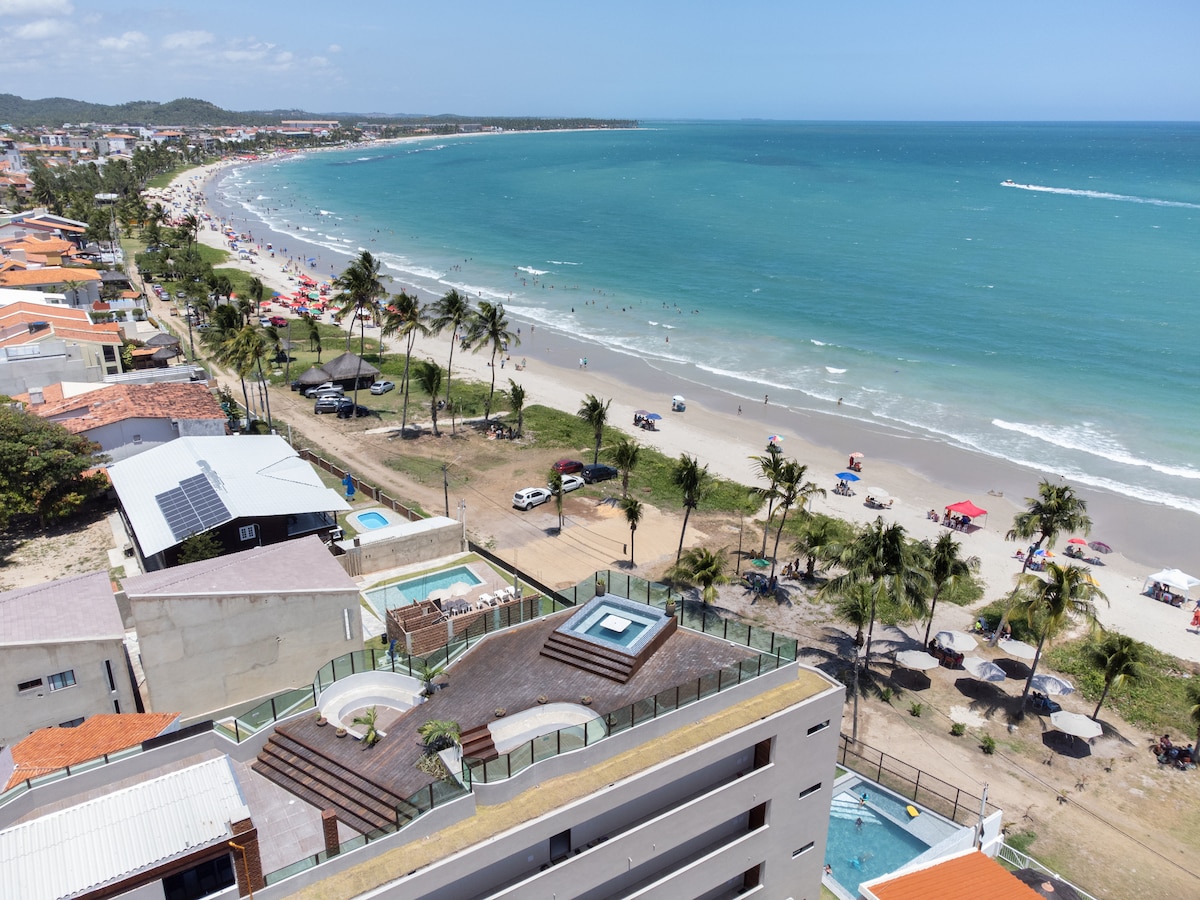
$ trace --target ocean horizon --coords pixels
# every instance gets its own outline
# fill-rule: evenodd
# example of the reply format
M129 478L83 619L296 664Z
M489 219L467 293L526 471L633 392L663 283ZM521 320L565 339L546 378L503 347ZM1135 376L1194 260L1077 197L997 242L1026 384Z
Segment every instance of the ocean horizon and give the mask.
M547 329L641 359L678 382L723 391L731 404L771 402L933 440L1142 501L1200 514L1200 422L1194 414L1200 313L1195 300L1200 239L1200 125L1165 123L792 123L756 122L650 122L635 130L440 137L231 166L208 193L277 254L309 259L315 274L331 277L363 248L379 256L394 283L429 299L451 289L506 304L515 327Z

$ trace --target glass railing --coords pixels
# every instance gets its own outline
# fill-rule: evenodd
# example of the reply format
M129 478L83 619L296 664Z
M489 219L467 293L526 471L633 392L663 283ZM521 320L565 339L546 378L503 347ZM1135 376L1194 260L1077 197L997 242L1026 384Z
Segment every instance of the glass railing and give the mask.
M716 694L777 669L792 661L781 655L760 654L754 657L645 698L590 721L585 725L575 725L534 738L493 759L464 763L464 782L468 784L496 782L508 779L543 760L586 747L606 738L654 720L658 717Z

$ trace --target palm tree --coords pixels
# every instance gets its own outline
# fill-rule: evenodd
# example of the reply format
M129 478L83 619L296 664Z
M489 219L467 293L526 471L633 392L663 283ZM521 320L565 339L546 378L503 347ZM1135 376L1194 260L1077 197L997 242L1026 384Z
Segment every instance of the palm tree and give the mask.
M1039 641L1022 696L1021 711L1022 716L1045 642L1051 634L1076 617L1082 617L1093 627L1096 623L1095 599L1108 600L1085 568L1048 562L1043 573L1026 573L1018 576L1018 601L1015 608L1024 615L1030 627L1039 630Z
M1026 509L1015 516L1012 528L1006 533L1006 539L1027 541L1036 537L1036 542L1029 547L1021 571L1022 575L1027 571L1037 550L1053 545L1058 535L1064 532L1075 532L1090 533L1092 522L1086 511L1086 502L1078 497L1069 485L1052 483L1046 478L1038 484L1038 497L1026 498ZM1009 619L1009 611L1007 608L989 644L994 647ZM1010 600L1009 608L1015 600L1015 594Z
M560 534L563 529L565 524L563 512L563 504L564 496L562 475L556 468L551 468L548 477L548 485L554 498L558 519L558 527Z
M523 387L510 378L509 381L510 388L506 393L511 411L516 415L517 419L516 437L520 438L523 431L523 415L526 398L526 392Z
M1188 713L1191 723L1197 726L1197 736L1196 745L1200 747L1200 685L1193 680L1186 685L1186 696L1189 707Z
M776 571L778 548L789 510L794 505L799 505L802 510L812 496L825 496L826 491L811 481L804 481L808 468L794 460L788 460L781 469L777 486L778 496L778 509L783 511L774 543L770 578L774 579Z
M839 546L847 541L850 536L848 532L849 525L845 521L828 516L818 514L805 517L801 522L797 536L791 546L792 551L806 558L807 571L805 577L809 581L815 580L817 563L830 559L830 548Z
M416 374L416 380L421 390L430 396L430 409L434 436L441 436L438 427L438 395L440 391L442 382L442 373L440 367L432 362L419 362Z
M397 334L406 340L406 358L402 385L403 391L402 434L406 426L410 387L410 365L416 337L427 335L429 331L426 321L426 311L417 298L402 291L393 297L385 312L381 333L384 338Z
M1144 652L1146 645L1126 635L1112 633L1107 635L1102 641L1088 647L1087 653L1088 663L1103 673L1104 688L1091 718L1096 718L1111 689L1139 680L1143 674Z
M252 277L249 282L248 289L248 298L251 303L251 314L256 318L260 313L262 309L262 304L265 298L266 288L262 281L256 277ZM252 319L247 319L248 324Z
M201 225L200 220L193 213L189 213L181 219L178 227L185 241L185 255L190 255L191 249Z
M729 583L729 578L725 571L727 564L727 556L725 547L713 552L703 547L695 547L688 550L668 572L668 577L681 582L691 587L700 587L703 603L710 605L717 599L717 585Z
M630 567L636 566L635 559L635 536L638 525L643 515L643 506L640 501L635 498L625 497L618 503L630 528Z
M960 556L961 544L955 540L950 532L944 532L933 545L927 541L922 543L925 564L934 590L929 611L928 622L923 644L928 645L937 602L944 589L952 592L974 572L979 571L980 559L976 556L964 558Z
M594 455L593 464L598 463L598 457L611 399L607 401L602 401L592 394L588 394L576 414L582 420L592 428L594 436Z
M776 444L772 443L768 448L768 453L763 456L753 456L749 458L755 464L756 474L768 482L767 487L751 487L752 493L768 503L766 521L764 525L762 546L760 552L760 558L765 558L765 552L769 531L769 524L773 515L773 505L778 496L777 487L782 473L783 461L782 455Z
M875 612L874 598L869 584L865 582L857 582L847 591L839 596L834 607L834 615L855 629L854 645L856 653L852 672L851 695L853 699L852 712L852 742L857 744L858 722L859 718L860 672L858 653L865 643L863 629L872 625Z
M368 251L363 250L331 284L340 291L332 300L339 307L335 315L339 320L348 314L354 315L347 336L348 341L352 334L354 322L360 325L360 347L358 368L356 372L353 398L356 405L361 376L362 357L365 352L365 332L366 318L375 316L379 300L386 293L379 274L380 262Z
M450 349L446 380L446 402L449 403L450 382L452 371L452 365L455 343L459 329L470 320L472 314L467 299L455 289L452 289L433 305L431 321L429 327L431 334L439 335L449 327L451 334Z
M641 446L634 440L626 436L622 436L606 451L609 458L621 473L622 479L622 497L628 497L629 478L632 471L638 464Z
M303 319L306 324L308 333L308 338L310 349L316 352L318 366L320 362L322 351L322 344L319 326L315 318L310 313L303 313Z
M520 343L520 338L510 331L503 304L494 304L486 300L479 302L479 307L470 324L469 335L473 354L486 346L491 349L491 385L485 408L485 422L489 420L495 391L496 371L496 357L509 345L515 346Z
M681 491L683 506L685 511L676 562L678 564L682 555L684 538L689 517L692 510L696 508L710 490L711 480L707 465L700 466L697 459L689 454L683 453L673 468L671 475L672 483Z
M259 380L263 382L262 359L270 354L272 343L271 336L267 335L262 328L251 324L242 327L227 338L217 349L217 357L218 361L233 368L241 380L244 395L247 405L247 415L249 416L248 396L246 390L245 376L253 369L257 370ZM264 398L268 427L273 428L269 402L269 392L264 392Z
M863 660L868 669L874 626L882 604L907 612L920 611L923 607L929 579L912 544L907 540L905 529L899 524L887 525L881 517L864 527L847 543L829 548L830 554L844 571L821 587L816 596L838 598L856 589L858 584L865 584L870 597L870 616Z

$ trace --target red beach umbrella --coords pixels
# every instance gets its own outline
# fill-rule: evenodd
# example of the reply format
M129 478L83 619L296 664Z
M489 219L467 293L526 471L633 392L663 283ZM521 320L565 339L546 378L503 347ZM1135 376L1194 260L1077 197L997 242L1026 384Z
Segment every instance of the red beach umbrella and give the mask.
M1076 537L1068 540L1067 544L1087 545L1087 540L1080 538Z

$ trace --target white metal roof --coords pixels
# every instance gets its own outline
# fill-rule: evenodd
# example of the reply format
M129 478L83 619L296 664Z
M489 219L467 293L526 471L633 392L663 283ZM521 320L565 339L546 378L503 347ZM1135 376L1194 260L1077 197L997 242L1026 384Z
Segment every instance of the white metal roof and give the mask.
M336 492L324 486L314 469L280 437L273 435L251 436L209 436L181 437L110 466L107 471L144 554L151 556L180 542L173 534L155 498L191 477L204 474L231 515L225 521L247 518L350 510L348 503Z
M24 900L60 900L118 880L214 843L232 838L230 823L250 816L227 756L221 756L0 831L0 869L5 895Z

